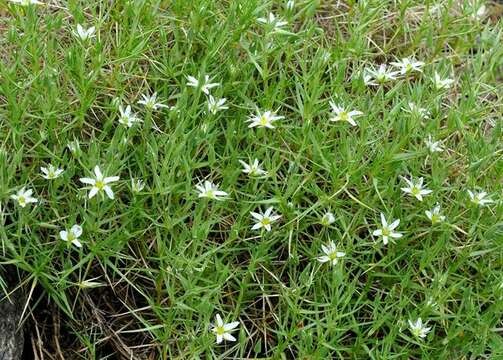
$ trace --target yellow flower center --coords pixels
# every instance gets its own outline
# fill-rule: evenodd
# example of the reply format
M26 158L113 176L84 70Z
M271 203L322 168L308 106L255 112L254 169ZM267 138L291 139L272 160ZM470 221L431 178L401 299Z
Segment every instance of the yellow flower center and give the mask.
M209 198L213 198L215 197L214 192L213 190L209 190L206 192L206 196Z
M26 203L26 200L24 196L19 196L18 199L19 204L23 205L24 204Z
M104 188L105 184L103 181L99 180L97 182L96 180L95 187L98 188L100 190L102 190Z
M250 169L250 175L254 176L257 175L258 175L258 168L254 166L251 166Z
M329 254L328 255L329 259L332 261L337 259L337 254L334 250L334 252L332 252Z
M225 332L225 330L223 326L217 326L215 330L215 332L219 335L223 335Z
M349 116L347 112L348 111L342 111L339 116L341 117L339 118L343 121L347 121L349 117Z
M75 239L75 237L73 233L69 232L67 236L67 240L70 241L76 240Z
M415 196L420 194L420 190L421 191L418 187L414 186L411 189L411 194Z
M391 232L390 231L387 227L383 227L385 228L382 228L382 235L385 236L389 236Z
M436 214L433 214L431 217L431 219L432 223L436 223L436 222L440 221L440 216Z
M265 226L270 224L271 222L269 218L265 218L261 220L261 224Z
M421 337L420 336L422 332L422 328L413 328L412 331L413 335L417 337Z
M408 72L412 71L413 68L411 64L407 64L406 67L406 72Z
M263 114L260 118L260 123L262 126L266 126L269 122L267 117L264 115Z

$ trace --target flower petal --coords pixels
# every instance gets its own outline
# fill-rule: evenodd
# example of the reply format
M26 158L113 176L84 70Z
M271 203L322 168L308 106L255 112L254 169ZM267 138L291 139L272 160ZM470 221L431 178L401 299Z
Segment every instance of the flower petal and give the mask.
M71 229L72 234L77 238L81 236L83 231L81 226L77 225L73 225Z
M105 187L103 188L108 197L113 200L114 198L114 194L110 186L106 185L107 186L103 186Z
M224 324L222 319L220 315L220 314L217 313L215 317L216 321L216 325L219 327L222 327Z
M92 187L90 191L88 196L90 200L92 198L98 193L99 189L96 187Z
M236 338L230 334L228 333L224 333L223 336L224 339L228 341L236 341Z
M223 326L224 330L229 331L237 327L237 325L238 327L240 323L239 321L235 321L235 322L228 323Z
M80 178L79 181L85 184L94 185L96 182L96 180L91 178Z
M96 165L94 169L94 173L95 173L97 179L102 179L103 177L102 173L98 165Z
M106 184L113 182L115 182L119 180L121 178L118 176L114 176L110 177L107 177L103 179L103 182Z

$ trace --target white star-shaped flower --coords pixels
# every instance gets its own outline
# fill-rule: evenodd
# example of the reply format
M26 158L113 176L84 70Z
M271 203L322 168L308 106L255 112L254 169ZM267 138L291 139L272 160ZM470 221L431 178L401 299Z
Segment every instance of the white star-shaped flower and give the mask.
M216 314L215 320L215 324L213 325L212 330L216 336L216 341L219 345L223 340L232 341L236 341L236 338L229 333L239 326L239 321L228 323L224 323L220 315L221 314Z
M454 82L454 80L449 78L442 79L438 73L436 71L434 74L434 78L432 79L434 86L437 90L442 90L450 88Z
M38 201L37 199L32 196L34 190L23 188L20 190L15 194L10 196L13 200L17 201L18 204L23 208L30 203L37 203Z
M247 121L251 123L247 127L251 128L255 127L275 129L273 123L278 120L284 119L284 117L275 115L272 111L266 111L262 113L260 111L255 115L251 115Z
M157 101L157 93L154 92L152 95L142 94L142 100L139 100L138 103L144 106L149 110L157 110L161 108L170 108L169 106Z
M269 25L267 26L272 26L274 31L279 31L283 27L288 24L288 22L281 20L283 19L276 18L274 14L273 13L269 13L267 18L258 18L257 21L262 24Z
M215 114L219 111L227 109L229 107L225 106L226 100L225 98L216 99L211 95L209 95L207 104L208 108L208 112L212 113L210 114Z
M428 135L428 137L425 141L426 146L431 153L439 152L443 152L444 150L441 145L443 143L440 141L433 141L431 135Z
M424 62L418 61L414 59L406 58L404 58L400 60L402 61L396 62L391 62L391 65L400 68L400 73L401 75L405 75L416 71L418 72L422 72L422 67L424 66Z
M266 175L267 173L268 172L260 168L259 160L258 159L254 159L253 163L249 164L241 160L238 161L243 165L243 168L242 172L247 174L250 176L259 176Z
M204 80L200 82L198 79L192 76L187 76L187 81L188 79L187 86L188 86L196 88L200 88L202 92L208 95L211 89L220 85L220 83L210 83L210 79L209 75L204 75Z
M251 216L255 219L256 223L252 226L251 230L257 230L263 228L267 231L271 231L271 224L281 218L281 215L274 214L273 211L273 207L268 207L264 213L262 213L250 212Z
M59 168L57 168L51 164L49 164L47 168L45 167L41 167L40 169L43 174L42 177L48 180L56 179L57 178L62 174L64 170Z
M487 192L484 191L478 192L467 190L468 193L470 198L471 202L479 206L484 206L488 204L494 203L494 201L487 197Z
M91 185L91 189L88 196L90 200L92 198L99 192L104 191L109 199L114 199L114 194L111 188L110 184L119 180L119 176L104 177L98 165L96 165L94 169L95 178L80 178L80 181L85 184Z
M123 106L119 106L120 117L119 118L119 123L129 128L130 128L136 123L138 123L143 122L132 112L130 104L128 105L124 111Z
M401 188L402 191L413 196L418 200L421 201L423 200L423 196L425 196L431 193L432 191L423 187L423 184L424 180L422 177L418 178L418 182L414 182L412 178L410 180L405 177L401 178L407 183L408 187Z
M377 70L373 68L366 68L364 71L364 83L367 85L377 86L382 85L390 81L396 80L398 73L399 72L388 70L386 64L381 64Z
M350 111L341 106L340 106L336 104L332 101L329 102L332 110L332 116L329 120L334 122L341 121L347 122L353 126L357 126L357 122L352 118L355 117L363 115L364 114L360 111L356 110L352 110Z
M86 41L96 36L95 33L96 28L93 26L87 29L83 28L83 26L79 24L77 24L76 29L73 33L76 37L83 41Z
M139 193L144 189L145 185L142 179L131 179L131 188L133 193Z
M321 224L325 226L328 226L334 223L336 219L335 218L334 214L330 212L328 212L324 214L321 220Z
M440 205L437 203L435 207L431 210L426 210L425 213L427 217L432 223L433 224L445 221L445 216L441 215L440 212Z
M73 225L69 231L65 230L64 231L60 231L60 237L63 241L70 242L77 247L82 247L81 243L78 239L82 234L83 231L81 226L77 225Z
M338 251L337 247L333 241L331 241L328 245L328 246L323 245L321 246L322 250L325 255L318 257L318 261L322 263L329 262L332 264L330 265L336 265L338 261L338 259L343 257L346 255L344 252Z
M373 231L372 235L378 237L382 237L384 245L387 245L390 238L393 239L400 238L404 235L402 234L394 231L398 226L400 221L399 219L395 220L390 224L389 225L383 213L380 214L381 219L382 227L379 229Z
M196 189L199 193L197 198L207 198L213 200L224 200L228 195L228 193L223 191L219 190L218 185L216 185L209 181L204 181L204 184L196 185Z
M425 338L430 331L432 327L426 327L426 322L424 325L420 317L415 322L408 320L409 327L412 334L416 337L421 338Z
M406 112L409 113L413 116L424 120L429 118L430 117L430 113L427 109L423 108L412 102L409 102L406 107L401 108Z

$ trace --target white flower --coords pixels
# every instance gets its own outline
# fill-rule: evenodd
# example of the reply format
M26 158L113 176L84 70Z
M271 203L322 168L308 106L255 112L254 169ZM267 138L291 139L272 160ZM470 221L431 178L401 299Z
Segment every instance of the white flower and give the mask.
M124 111L123 106L119 106L120 117L119 118L119 123L129 128L131 128L134 124L138 122L142 122L132 111L130 105L128 105Z
M111 188L108 184L115 182L119 180L119 176L104 177L98 165L96 165L94 169L95 178L80 178L80 181L85 184L88 184L92 186L88 196L91 200L99 191L104 191L110 199L114 199L114 194Z
M208 100L208 111L213 114L216 114L218 111L228 109L228 107L224 105L226 101L226 99L224 98L216 99L211 95L209 95Z
M440 222L442 222L445 220L445 216L441 215L440 212L440 205L437 203L435 207L431 210L426 210L425 213L428 218L432 223L433 224Z
M82 247L81 243L78 239L82 234L83 231L81 226L77 225L73 225L69 231L65 230L64 231L60 231L60 236L63 241L70 242L77 247Z
M425 196L431 193L432 191L425 188L423 188L423 183L424 179L422 177L418 178L418 182L414 182L412 178L410 180L404 177L402 177L405 182L407 183L408 187L401 188L402 191L413 196L418 200L421 201L423 200L423 196Z
M138 193L142 191L144 189L145 185L143 181L144 180L138 179L139 180L133 179L131 179L131 188L133 193Z
M282 29L280 28L288 24L288 22L281 20L283 19L276 18L274 14L270 12L267 18L259 18L256 20L260 23L267 25L272 26L274 31L277 31Z
M367 85L371 85L375 86L380 85L393 80L396 80L398 73L399 72L388 70L386 64L381 64L377 70L373 68L365 68L364 73L364 83Z
M332 101L329 102L329 103L332 109L333 116L328 120L335 122L339 121L343 121L347 122L353 126L357 126L357 124L353 118L354 117L363 115L362 111L354 110L349 111L343 107L337 105Z
M321 246L322 250L325 255L318 257L318 261L322 263L329 262L332 264L330 265L336 265L338 261L338 259L344 257L346 254L343 252L337 251L337 247L333 241L331 241L328 246L323 245Z
M409 327L411 332L415 337L424 338L425 338L430 331L432 327L426 327L426 322L424 325L420 317L415 322L408 320Z
M401 109L406 112L411 114L412 115L421 119L428 119L430 115L430 112L426 109L419 106L412 102L408 102L408 106Z
M330 212L326 212L328 213L324 214L321 220L321 224L325 226L328 226L334 223L335 221L335 216Z
M78 155L80 152L81 148L78 140L75 140L67 144L68 149L73 153L71 154Z
M400 238L403 236L401 233L395 232L394 231L398 226L400 222L400 219L394 220L389 226L384 214L380 214L381 219L382 227L379 229L373 231L373 236L378 236L376 237L382 236L383 241L384 245L387 245L388 243L389 238Z
M428 149L431 153L439 152L443 152L444 150L441 145L443 143L440 141L433 141L431 135L428 135L428 137L425 141L425 143Z
M474 19L482 19L485 17L487 10L486 6L485 5L481 5L481 6L477 8L474 6L472 7L471 12L471 17Z
M156 110L160 108L170 108L169 106L157 101L157 93L154 92L152 95L147 95L143 94L141 95L143 99L139 101L138 100L138 104L144 105L147 109L152 110Z
M80 282L76 283L76 285L82 288L94 288L98 287L105 286L105 284L98 282L92 280L98 279L98 277L96 278L91 279L87 280L84 280Z
M83 41L86 41L90 39L95 37L95 27L93 26L87 29L84 29L81 24L77 24L76 30L72 33L78 38Z
M286 5L286 9L291 10L293 10L295 6L295 2L292 0L288 0L290 1L287 1Z
M208 181L204 181L204 185L196 185L196 189L199 193L197 198L206 198L214 200L224 200L227 195L228 197L228 193L220 190L218 189L218 185L216 185Z
M27 204L32 203L37 203L38 201L36 198L32 197L33 191L34 190L28 189L27 191L25 187L24 187L14 195L9 196L14 200L18 202L19 206L23 207L24 208Z
M196 88L200 88L202 92L209 96L209 90L220 85L219 83L210 83L210 79L209 75L205 75L204 77L204 81L200 82L199 80L192 76L187 76L187 80L188 80L187 86L190 86Z
M251 123L247 126L250 128L257 127L265 128L263 127L272 129L276 127L273 126L273 122L284 118L283 116L277 116L271 111L266 111L262 113L261 114L260 111L255 115L251 115L247 121Z
M229 333L234 329L239 326L239 322L224 323L220 315L216 314L215 320L215 324L213 326L212 330L216 336L216 341L219 345L223 340L232 341L236 341L236 338Z
M401 75L403 75L411 73L415 71L420 72L422 72L422 67L424 66L424 62L418 61L414 59L404 58L400 60L402 61L396 62L391 62L391 66L392 65L401 69L400 70Z
M471 190L467 190L468 193L470 198L471 202L477 205L482 206L493 203L495 202L487 197L487 192L484 191L480 192L472 192Z
M255 230L263 228L267 231L271 231L271 224L281 218L281 215L277 215L273 213L273 207L268 207L264 213L249 212L252 216L257 222L253 225L251 229Z
M48 180L55 179L61 175L62 172L63 174L63 169L57 168L55 167L51 164L49 164L47 168L45 167L41 167L40 169L43 174L42 177Z
M22 6L36 5L40 5L43 4L43 3L37 0L9 0L10 2L18 4Z
M437 90L449 89L454 82L454 80L449 78L443 79L441 79L439 74L436 72L434 73L434 77L432 80L434 85Z
M244 169L243 168L242 172L250 175L251 176L259 176L266 175L267 173L268 172L260 168L260 165L258 159L254 159L253 163L249 164L245 163L244 161L240 160L238 161L243 165Z

